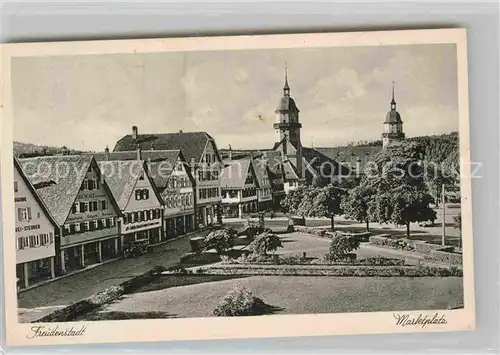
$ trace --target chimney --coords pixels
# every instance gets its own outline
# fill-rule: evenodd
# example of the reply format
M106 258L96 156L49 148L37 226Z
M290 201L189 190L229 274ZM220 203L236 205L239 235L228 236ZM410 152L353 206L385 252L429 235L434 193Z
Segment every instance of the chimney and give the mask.
M135 140L139 139L138 138L138 127L136 126L132 126L132 138Z
M109 149L107 145L106 146L104 152L105 150L105 160L108 161L109 159Z
M138 143L136 149L137 155L137 159L138 161L142 160L142 153L141 148L139 144Z
M228 155L230 162L232 159L232 149L231 145L229 145L229 150Z

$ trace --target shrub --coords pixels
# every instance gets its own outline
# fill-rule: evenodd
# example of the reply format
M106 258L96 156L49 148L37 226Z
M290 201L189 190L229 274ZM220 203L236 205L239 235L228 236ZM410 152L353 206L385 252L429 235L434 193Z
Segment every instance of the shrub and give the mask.
M98 306L108 303L116 299L124 293L124 287L120 285L114 285L110 287L101 292L94 294L87 299L87 301L91 302L93 305Z
M221 255L225 254L234 247L234 241L237 234L235 230L231 226L230 228L224 229L215 230L209 233L204 239L204 249L206 250L211 249L215 249L218 254Z
M221 299L217 307L212 313L216 316L224 317L233 316L247 316L263 314L266 309L266 305L261 299L254 296L251 291L243 287L235 287Z
M405 264L405 259L389 258L378 256L374 257L370 257L359 260L359 264L367 265L380 266L401 266Z
M267 255L269 251L275 252L279 248L283 247L281 239L275 234L264 232L266 233L259 234L255 239L249 246L249 248L254 254L261 255Z
M379 246L392 248L397 249L410 251L415 249L416 243L404 238L396 239L390 237L382 236L373 236L368 239L371 243ZM422 244L427 244L425 243L419 243Z
M163 265L155 265L152 270L153 274L159 274L167 270Z
M289 255L285 256L281 256L279 259L279 264L286 265L299 265L304 264L306 263L306 259L299 255Z
M332 237L330 245L329 252L325 255L325 259L329 261L344 260L348 260L353 258L351 252L359 248L360 240L352 235L340 233L335 233Z

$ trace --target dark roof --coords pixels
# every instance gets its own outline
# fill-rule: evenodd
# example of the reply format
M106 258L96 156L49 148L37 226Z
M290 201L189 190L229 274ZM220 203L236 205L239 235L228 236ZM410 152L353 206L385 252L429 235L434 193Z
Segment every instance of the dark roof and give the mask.
M385 119L384 124L391 123L403 123L401 119L401 117L398 111L394 110L392 110L388 112L386 116L386 121Z
M299 179L299 175L293 163L289 160L287 160L283 162L283 164L284 176L285 180L297 180Z
M248 158L242 158L242 159L227 161L224 162L225 165L221 173L221 188L244 188L246 179L249 170L251 167L251 160Z
M376 155L381 151L382 147L380 146L344 146L342 147L319 147L315 149L324 155L340 163L341 164L350 166L355 168L357 163L358 157L362 166L365 166L369 161L373 160Z
M17 157L14 156L14 166L30 191L39 205L43 212L49 220L52 225L56 228L58 227L57 222L52 215L49 210L47 206L40 196L31 182L25 174L25 173L21 166L20 162Z
M265 185L271 186L270 185L270 181L268 168L267 163L268 165L267 159L264 158L266 157L261 157L257 158L254 158L252 162L252 166L253 166L258 183L260 187L265 187ZM267 176L267 184L265 183L266 179Z
M171 161L175 162L179 154L180 150L178 148L173 150L141 150L141 159L148 162L165 161ZM105 152L92 153L97 161L114 160L137 160L138 154L137 149L132 151L122 151L105 153Z
M294 99L287 95L284 95L280 100L275 112L286 111L294 111L299 112L299 110L296 105Z
M196 163L201 161L207 142L211 141L215 144L214 139L206 132L182 132L177 133L151 134L139 134L136 141L132 135L126 135L117 142L112 152L127 151L135 151L138 145L144 150L181 150L186 160L190 162L193 158Z
M144 173L144 161L132 160L125 161L121 160L115 160L113 161L100 161L99 166L113 195L119 207L122 212L126 207L130 197L134 189L138 179Z
M71 155L63 156L48 156L20 159L20 163L27 177L33 185L57 223L60 225L64 224L77 195L84 178L94 158L89 155Z

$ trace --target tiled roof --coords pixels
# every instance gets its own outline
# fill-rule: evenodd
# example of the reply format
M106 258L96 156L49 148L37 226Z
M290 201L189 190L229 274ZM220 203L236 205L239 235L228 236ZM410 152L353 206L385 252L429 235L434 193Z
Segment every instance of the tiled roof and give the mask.
M253 159L252 165L254 169L257 180L260 187L269 187L270 185L270 181L267 164L267 160L264 158L259 158L261 157ZM267 179L267 184L266 181L266 177Z
M384 124L391 123L403 123L400 115L396 110L392 110L388 112L386 116L386 121L385 119Z
M380 146L345 146L343 147L319 147L315 149L324 155L344 165L350 166L355 168L359 157L361 166L365 166L369 161L373 160L376 155L381 151L382 147Z
M268 151L263 153L263 156L267 159L268 163L268 167L271 172L271 173L276 174L282 173L282 168L283 158L280 151Z
M225 166L221 173L221 188L243 188L245 184L246 178L251 165L251 159L247 158L237 160L225 161Z
M276 112L281 111L299 111L295 103L294 99L287 95L286 95L281 98L279 103L276 109Z
M299 178L298 173L296 170L295 166L288 160L286 160L283 164L284 176L285 180L298 180Z
M201 161L206 144L210 141L215 142L211 136L205 132L180 132L178 133L152 134L140 134L136 140L130 135L126 135L117 142L113 150L114 152L125 151L135 151L138 145L144 150L181 150L188 163L193 159L197 163Z
M31 182L25 174L24 170L22 169L21 164L17 157L14 156L14 166L30 191L46 216L54 227L57 228L58 226L56 221L49 210L47 206L40 196Z
M162 189L166 187L172 171L179 157L183 158L182 151L178 150L151 150L141 151L141 157L147 164L149 177L152 179L157 188ZM94 153L94 155L98 161L129 160L137 160L137 151L121 151L119 152L109 152L107 156L105 152ZM191 170L187 167L189 172Z
M62 155L60 156L44 156L24 159L20 159L20 163L24 171L26 176L35 187L37 192L58 224L60 225L64 224L77 195L84 178L94 157L87 155Z
M102 173L121 211L124 211L126 207L139 177L144 172L144 161L132 160L125 161L121 160L115 160L113 161L101 161L98 163Z

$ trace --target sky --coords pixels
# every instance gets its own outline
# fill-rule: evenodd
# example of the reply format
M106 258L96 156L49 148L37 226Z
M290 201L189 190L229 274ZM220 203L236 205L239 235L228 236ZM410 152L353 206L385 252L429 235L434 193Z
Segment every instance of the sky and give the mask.
M112 150L118 139L131 132L133 124L138 126L139 133L162 133L182 131L206 131L215 138L218 148L249 149L271 148L279 138L272 126L276 119L275 110L283 94L285 62L292 95L300 111L301 137L303 146L330 147L358 141L380 139L386 114L390 107L392 84L394 80L397 106L404 123L403 128L407 137L458 131L458 99L456 49L454 44L427 44L422 45L223 51L182 52L33 57L14 58L12 64L12 83L14 111L14 139L21 142L78 149L102 151L106 145Z

